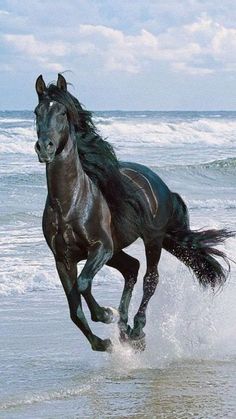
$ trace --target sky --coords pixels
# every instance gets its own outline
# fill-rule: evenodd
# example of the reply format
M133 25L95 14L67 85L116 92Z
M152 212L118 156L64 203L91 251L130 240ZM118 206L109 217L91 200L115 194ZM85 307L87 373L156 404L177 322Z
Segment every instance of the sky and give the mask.
M15 110L32 109L36 106L37 98L34 87L37 76L42 73L46 83L57 80L57 72L62 72L71 85L70 90L89 110L236 110L236 0L228 0L111 0L0 0L0 110Z

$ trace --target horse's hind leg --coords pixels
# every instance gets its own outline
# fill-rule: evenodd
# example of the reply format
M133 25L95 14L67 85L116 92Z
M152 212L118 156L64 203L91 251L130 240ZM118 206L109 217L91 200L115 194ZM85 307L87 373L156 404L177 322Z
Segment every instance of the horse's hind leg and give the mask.
M114 255L107 263L107 265L115 268L120 271L123 276L125 281L122 295L121 300L119 306L119 312L120 318L118 323L120 331L120 336L121 340L127 340L129 333L131 329L128 325L128 311L133 289L137 279L139 267L140 265L138 260L129 255L122 251Z
M162 246L162 239L158 239L149 243L145 243L145 248L147 264L147 270L143 282L143 295L141 303L137 313L134 318L134 326L130 334L130 338L133 342L137 342L137 349L145 349L145 343L144 339L145 335L143 329L146 323L146 310L150 299L153 295L156 289L158 283L159 277L157 266L160 258ZM140 348L139 346L138 341L140 341Z

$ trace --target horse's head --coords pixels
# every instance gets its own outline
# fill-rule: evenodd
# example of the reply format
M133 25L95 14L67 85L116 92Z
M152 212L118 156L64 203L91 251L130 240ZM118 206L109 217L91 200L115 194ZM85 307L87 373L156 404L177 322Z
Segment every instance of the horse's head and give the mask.
M67 84L65 78L59 74L56 86L52 86L54 89L54 95L51 87L47 88L41 74L37 79L35 87L39 99L39 103L35 109L37 133L38 139L35 145L35 149L40 162L45 163L50 163L54 160L55 156L63 150L69 135L69 122L67 116L67 109L63 101L57 100L61 93L62 96L67 90Z

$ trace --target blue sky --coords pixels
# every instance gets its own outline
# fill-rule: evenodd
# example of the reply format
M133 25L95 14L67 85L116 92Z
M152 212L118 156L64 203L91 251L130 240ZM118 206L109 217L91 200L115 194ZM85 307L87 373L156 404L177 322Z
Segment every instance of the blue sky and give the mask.
M236 109L236 0L230 0L175 0L135 0L131 1L111 0L0 0L0 93L0 109L32 109L36 103L34 85L36 77L42 73L47 83L56 79L58 72L69 71L63 75L72 83L71 91L88 109L97 110L113 109L136 110L199 110Z

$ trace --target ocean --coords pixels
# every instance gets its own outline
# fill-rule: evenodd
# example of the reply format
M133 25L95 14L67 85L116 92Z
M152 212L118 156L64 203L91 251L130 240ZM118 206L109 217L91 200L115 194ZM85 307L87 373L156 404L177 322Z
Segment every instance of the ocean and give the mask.
M40 164L34 151L36 136L34 115L31 111L0 112L0 245L1 249L0 278L0 418L7 418L137 418L236 418L236 265L231 263L231 275L222 291L215 294L202 289L187 268L164 250L159 264L160 280L157 290L149 305L146 324L147 350L137 355L130 349L122 347L118 340L117 325L91 324L93 330L103 338L111 337L115 347L112 354L93 352L83 336L70 320L68 306L54 264L53 257L44 240L41 228L41 220L47 192L44 165ZM109 111L94 113L94 121L100 132L114 147L120 160L134 161L147 165L165 181L171 190L181 194L188 206L192 228L228 228L236 231L236 112L166 112L146 111L140 112ZM122 290L123 282L121 274L105 266L94 279L94 294L100 304L117 307ZM141 261L139 280L131 303L130 316L134 315L142 295L142 277L145 271L145 260L142 242L138 240L127 251ZM231 259L235 259L236 238L230 238L222 248Z

